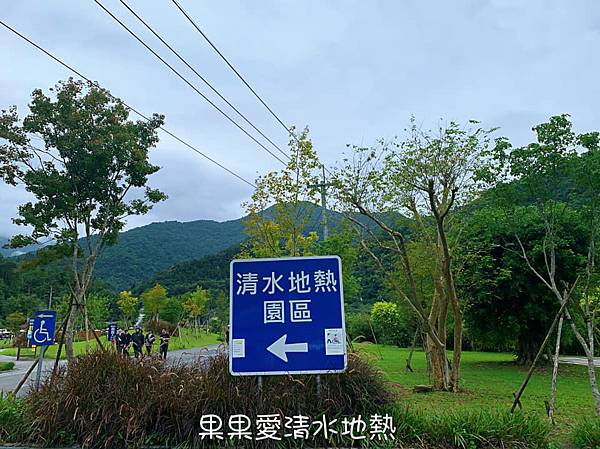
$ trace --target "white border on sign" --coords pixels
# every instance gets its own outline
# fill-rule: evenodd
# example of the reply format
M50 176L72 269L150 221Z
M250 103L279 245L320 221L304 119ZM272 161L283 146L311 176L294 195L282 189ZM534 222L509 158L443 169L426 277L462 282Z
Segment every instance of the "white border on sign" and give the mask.
M308 374L332 374L345 372L347 369L347 340L345 324L344 296L343 289L343 282L342 263L340 257L336 255L328 256L312 256L292 257L270 258L240 259L235 259L230 262L230 306L229 329L228 354L229 364L229 373L234 376L250 376L273 375ZM234 372L233 369L231 343L233 336L233 293L234 289L233 268L234 264L239 263L276 261L283 260L296 260L301 259L305 260L318 259L331 259L333 258L337 259L339 270L339 275L341 319L341 323L344 335L343 345L344 353L344 365L342 369L332 370L302 370L280 371L254 372Z

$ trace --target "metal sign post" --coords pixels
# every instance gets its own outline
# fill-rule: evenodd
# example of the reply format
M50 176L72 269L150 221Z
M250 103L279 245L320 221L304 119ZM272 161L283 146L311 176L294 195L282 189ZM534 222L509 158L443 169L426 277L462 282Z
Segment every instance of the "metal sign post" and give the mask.
M269 259L256 259L234 260L231 264L230 309L230 330L229 367L231 375L268 375L337 373L345 371L347 364L341 262L338 256L322 256Z
M43 359L45 353L46 347L54 344L54 339L56 320L56 311L40 311L35 314L31 327L30 343L31 345L40 346L40 352L37 367L37 371L35 385L35 390L39 389L40 382L42 373Z
M40 353L38 361L37 368L35 384L35 391L39 390L39 387L41 379L42 372L43 360L46 348L46 346L42 346L40 350Z

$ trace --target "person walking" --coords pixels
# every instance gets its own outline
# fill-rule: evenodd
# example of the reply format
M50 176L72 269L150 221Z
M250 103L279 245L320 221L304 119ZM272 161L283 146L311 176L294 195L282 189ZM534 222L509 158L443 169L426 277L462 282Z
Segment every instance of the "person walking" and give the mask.
M166 359L167 357L168 347L170 338L170 334L168 333L166 329L162 329L160 335L159 334L160 339L160 343L159 350L161 358Z
M117 353L117 354L121 354L122 352L122 348L121 335L123 332L123 330L119 328L115 336L114 341Z
M224 342L227 347L229 344L230 327L228 323L225 327L225 340Z
M131 346L132 338L130 334L126 331L122 331L119 336L118 345L120 345L121 349L120 353L123 355L129 356L129 347Z
M131 337L135 358L139 358L143 355L144 337L144 336L139 326Z
M147 354L149 356L152 352L152 348L156 338L153 333L152 330L149 330L146 335L145 339L145 343Z

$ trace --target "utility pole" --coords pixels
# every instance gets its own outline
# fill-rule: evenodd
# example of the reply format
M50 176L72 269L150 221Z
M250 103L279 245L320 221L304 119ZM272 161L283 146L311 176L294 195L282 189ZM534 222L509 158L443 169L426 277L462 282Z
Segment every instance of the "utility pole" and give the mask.
M328 229L327 196L327 188L333 186L333 183L326 182L325 169L324 163L322 166L322 182L317 184L309 184L308 187L311 188L319 188L321 196L322 217L323 235L323 239L324 241L328 239Z
M322 217L323 237L323 241L326 241L328 238L328 228L327 205L327 188L333 186L333 184L326 181L325 168L324 164L322 164L322 179L321 183L308 185L309 188L319 188L321 196ZM321 378L319 374L317 374L316 379L316 391L318 396L321 397Z

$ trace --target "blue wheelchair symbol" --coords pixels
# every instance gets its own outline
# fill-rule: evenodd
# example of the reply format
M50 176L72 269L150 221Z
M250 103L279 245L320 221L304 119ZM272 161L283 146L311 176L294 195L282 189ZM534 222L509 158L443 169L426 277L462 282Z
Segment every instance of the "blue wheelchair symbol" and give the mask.
M37 312L33 320L33 325L30 343L39 346L46 346L54 344L54 338L56 319L56 312L52 311L40 311L42 312Z

